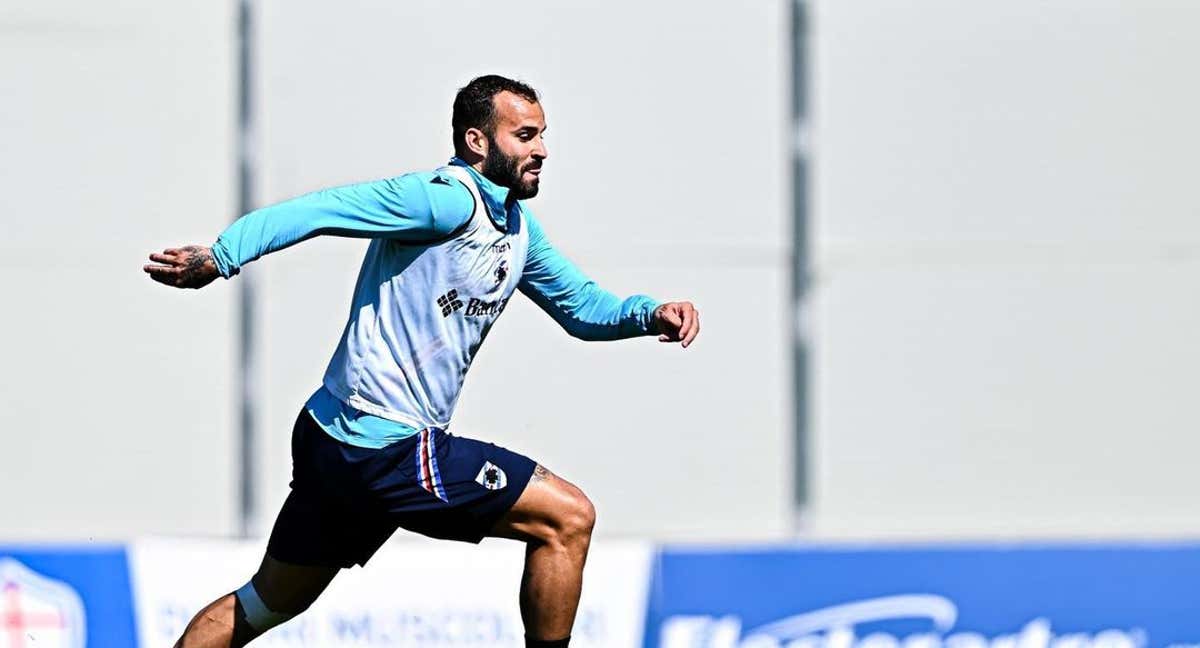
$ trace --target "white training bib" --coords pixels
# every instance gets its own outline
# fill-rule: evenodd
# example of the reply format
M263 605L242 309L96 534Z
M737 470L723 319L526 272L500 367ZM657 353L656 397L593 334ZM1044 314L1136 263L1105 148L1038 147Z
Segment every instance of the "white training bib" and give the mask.
M474 201L473 213L464 225L442 241L416 244L387 239L374 239L368 247L355 289L352 314L324 378L324 385L337 397L357 410L420 429L432 426L447 428L467 371L478 348L518 286L526 261L529 237L520 217L510 218L504 231L494 223L470 173L457 166L439 168L436 181L457 181L466 186Z

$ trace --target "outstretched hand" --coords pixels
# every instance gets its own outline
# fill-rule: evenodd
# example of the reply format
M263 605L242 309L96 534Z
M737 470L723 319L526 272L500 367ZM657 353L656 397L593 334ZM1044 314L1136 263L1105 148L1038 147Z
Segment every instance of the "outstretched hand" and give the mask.
M143 269L155 281L179 288L200 288L210 283L220 275L210 248L196 245L190 245L180 248L169 248L160 253L151 253L149 259L155 263L145 265Z
M700 331L699 313L691 302L670 302L659 305L653 312L654 330L659 334L658 338L660 342L680 342L683 348L688 347L696 337Z

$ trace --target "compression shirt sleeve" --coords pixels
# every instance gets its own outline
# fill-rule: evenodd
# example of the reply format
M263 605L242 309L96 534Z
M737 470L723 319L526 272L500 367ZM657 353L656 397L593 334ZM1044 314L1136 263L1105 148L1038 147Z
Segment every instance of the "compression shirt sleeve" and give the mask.
M449 235L469 220L475 202L468 190L457 180L430 171L318 191L248 213L237 220L221 233L212 248L216 264L222 276L228 278L238 273L243 265L271 253L318 235L329 235L363 238L388 238L417 243L437 240Z
M550 245L539 223L526 212L523 216L525 225L528 229L529 249L526 264L519 286L520 290L550 316L572 336L585 340L614 340L651 334L653 326L652 313L659 303L644 294L621 299L602 289L560 253Z

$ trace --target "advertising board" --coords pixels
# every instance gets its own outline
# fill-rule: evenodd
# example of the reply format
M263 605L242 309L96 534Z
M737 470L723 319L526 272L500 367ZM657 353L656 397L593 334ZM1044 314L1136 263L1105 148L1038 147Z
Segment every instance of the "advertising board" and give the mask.
M284 647L359 648L373 646L395 648L523 648L524 642L517 597L523 564L524 546L512 541L486 541L480 546L415 539L388 543L365 567L343 571L307 613L267 633L253 645ZM167 539L134 542L130 551L142 646L170 645L179 635L190 617L209 601L244 584L261 560L263 544ZM644 542L606 542L592 547L585 576L585 587L572 639L572 647L603 648L640 645L653 547Z
M1178 545L1077 546L947 547L918 548L713 550L664 549L656 559L643 648L1200 648L1200 546Z

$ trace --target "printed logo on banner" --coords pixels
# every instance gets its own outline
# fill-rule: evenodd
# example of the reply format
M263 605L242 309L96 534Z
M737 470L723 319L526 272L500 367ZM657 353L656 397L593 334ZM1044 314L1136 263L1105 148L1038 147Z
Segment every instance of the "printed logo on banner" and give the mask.
M44 577L12 558L0 558L0 646L7 648L86 648L86 627L83 603L78 593L72 588L64 583Z
M1025 547L828 548L728 551L664 549L654 570L643 648L1200 648L1200 545L1181 544L1110 546L1096 544Z
M745 630L739 617L734 615L720 617L680 615L667 618L662 627L659 648L897 648L901 646L908 648L1146 648L1146 633L1142 628L1108 629L1093 633L1056 634L1047 618L1034 618L1016 632L991 636L970 632L951 633L959 612L953 602L941 596L922 594L911 594L858 601L799 614ZM878 630L868 633L857 632L857 626L900 620L920 620L928 623L928 630L902 636Z

